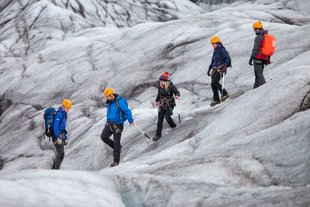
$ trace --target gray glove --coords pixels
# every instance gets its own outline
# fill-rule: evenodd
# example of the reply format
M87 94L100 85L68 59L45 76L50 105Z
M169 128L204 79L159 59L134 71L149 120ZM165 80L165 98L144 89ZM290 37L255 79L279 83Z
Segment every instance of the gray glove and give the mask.
M64 145L67 145L68 143L68 141L66 140L64 140Z

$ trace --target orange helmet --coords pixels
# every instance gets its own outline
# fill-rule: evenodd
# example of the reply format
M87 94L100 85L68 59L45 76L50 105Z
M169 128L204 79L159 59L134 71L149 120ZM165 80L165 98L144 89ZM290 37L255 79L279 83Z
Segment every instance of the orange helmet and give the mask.
M103 94L104 94L105 97L107 97L114 93L114 89L110 87L105 89Z
M263 24L259 21L254 23L253 24L253 29L262 29L263 28Z
M68 99L64 99L62 103L62 106L69 109L72 107L72 102Z
M211 44L220 43L221 41L219 37L220 36L212 36L210 40Z

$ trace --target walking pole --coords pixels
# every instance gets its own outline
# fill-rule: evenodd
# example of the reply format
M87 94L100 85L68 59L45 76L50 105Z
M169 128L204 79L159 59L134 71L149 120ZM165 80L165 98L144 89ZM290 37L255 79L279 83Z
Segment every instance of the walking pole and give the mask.
M148 135L135 124L133 125L145 136L149 139L152 140Z
M223 73L222 82L222 93L223 93L225 81L225 73Z
M179 110L178 112L178 118L180 125L181 123L181 116ZM177 103L179 106L179 99L177 99Z
M268 71L270 79L271 81L272 79L272 77L271 72L268 66L266 64L266 67Z

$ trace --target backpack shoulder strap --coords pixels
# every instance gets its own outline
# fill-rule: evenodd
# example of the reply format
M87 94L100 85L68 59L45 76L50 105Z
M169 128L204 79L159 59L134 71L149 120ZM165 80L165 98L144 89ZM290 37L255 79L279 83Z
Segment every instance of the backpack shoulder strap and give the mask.
M116 105L120 112L120 117L124 117L124 113L120 106L119 101L121 98L121 97L118 98L114 101L116 101Z
M122 111L119 103L119 99L116 99L116 105L119 110Z

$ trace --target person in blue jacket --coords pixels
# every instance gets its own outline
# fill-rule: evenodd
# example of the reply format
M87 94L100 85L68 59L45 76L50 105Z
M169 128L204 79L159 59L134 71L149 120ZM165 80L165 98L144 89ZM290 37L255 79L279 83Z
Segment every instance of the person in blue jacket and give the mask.
M72 107L72 103L69 99L65 99L62 103L62 105L58 110L55 116L53 127L53 129L54 135L52 136L53 142L56 148L57 153L54 162L52 169L59 169L62 162L64 158L64 147L67 143L67 138L66 134L67 134L66 128L67 118L67 114L71 108Z
M217 36L212 36L210 41L214 49L214 50L211 63L209 66L208 72L208 76L211 76L212 82L211 80L211 85L213 92L213 100L210 105L210 106L214 106L226 100L229 96L228 92L224 88L222 91L222 85L219 83L224 73L225 75L227 71L227 67L231 67L231 59L226 49L221 42L219 37ZM218 90L222 95L220 100L219 95Z
M121 149L122 147L120 142L121 138L121 134L123 130L124 123L127 119L131 126L134 124L131 110L129 108L126 99L115 93L113 88L106 88L104 91L104 95L107 100L106 105L107 103L107 121L103 130L101 136L102 141L114 149L113 155L114 159L111 165L111 167L117 166L119 164L120 160ZM109 138L113 133L113 141Z

